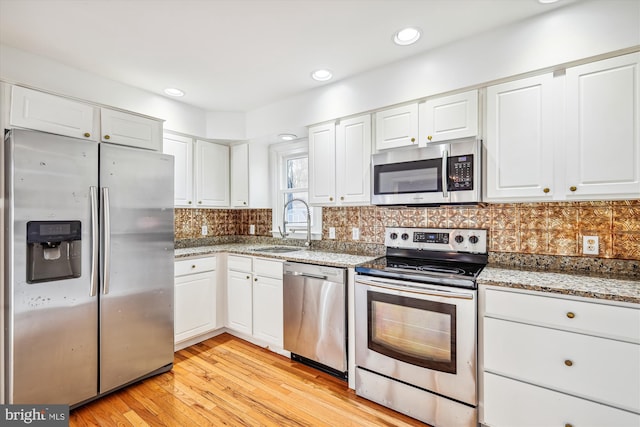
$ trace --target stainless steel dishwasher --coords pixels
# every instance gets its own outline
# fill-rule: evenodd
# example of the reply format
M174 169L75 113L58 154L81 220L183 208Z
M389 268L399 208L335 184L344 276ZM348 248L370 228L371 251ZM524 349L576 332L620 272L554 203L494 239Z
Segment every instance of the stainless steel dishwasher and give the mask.
M292 358L342 378L347 378L347 346L345 269L340 268L289 262L284 262L284 348L291 353Z

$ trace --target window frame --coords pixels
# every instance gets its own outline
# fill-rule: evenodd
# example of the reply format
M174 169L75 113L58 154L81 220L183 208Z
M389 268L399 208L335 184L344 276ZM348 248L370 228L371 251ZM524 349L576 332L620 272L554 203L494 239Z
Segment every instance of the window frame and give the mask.
M287 189L287 184L286 163L290 159L309 156L308 143L307 138L289 142L273 144L270 147L270 156L272 195L272 236L282 238L279 228L282 229L282 218L284 209L284 196L288 193L295 193L306 192L308 201L308 188ZM320 240L322 236L322 211L321 207L309 206L312 216L311 236L312 240ZM306 229L306 225L288 225L286 231L290 233L286 238L295 239L307 239Z

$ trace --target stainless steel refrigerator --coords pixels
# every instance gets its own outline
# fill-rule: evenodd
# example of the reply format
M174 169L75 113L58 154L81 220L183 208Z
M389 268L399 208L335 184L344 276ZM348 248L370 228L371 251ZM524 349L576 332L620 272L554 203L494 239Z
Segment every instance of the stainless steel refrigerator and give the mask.
M68 404L73 407L142 378L172 369L173 358L173 268L174 262L173 157L155 152L110 144L92 142L34 131L13 129L5 135L5 269L4 286L6 403L43 404Z

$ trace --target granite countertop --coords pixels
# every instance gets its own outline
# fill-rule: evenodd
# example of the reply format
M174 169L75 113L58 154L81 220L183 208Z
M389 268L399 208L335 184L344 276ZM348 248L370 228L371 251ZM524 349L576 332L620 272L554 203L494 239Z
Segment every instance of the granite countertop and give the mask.
M209 246L194 247L179 249L175 249L175 259L197 256L203 256L223 252L235 254L262 257L289 261L348 268L377 259L377 256L368 256L329 252L310 249L299 250L294 252L276 253L261 252L260 249L276 246L272 244L258 244L233 243L229 244L220 244Z
M640 304L640 279L625 277L607 277L603 275L565 273L496 267L488 265L481 273L477 281L479 285L488 285L522 289L598 299Z

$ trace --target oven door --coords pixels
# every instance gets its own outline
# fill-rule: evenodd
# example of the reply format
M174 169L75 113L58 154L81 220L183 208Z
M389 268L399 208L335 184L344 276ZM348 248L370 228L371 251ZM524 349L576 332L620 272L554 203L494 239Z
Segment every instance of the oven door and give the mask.
M411 282L360 275L356 277L355 297L356 335L356 362L357 366L474 406L477 406L476 379L476 335L477 291L434 285L413 286Z

